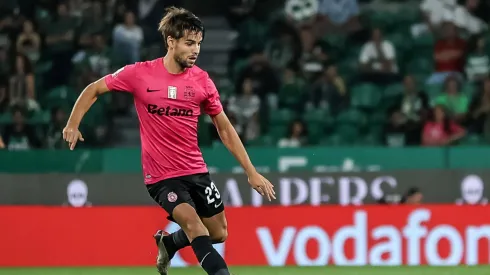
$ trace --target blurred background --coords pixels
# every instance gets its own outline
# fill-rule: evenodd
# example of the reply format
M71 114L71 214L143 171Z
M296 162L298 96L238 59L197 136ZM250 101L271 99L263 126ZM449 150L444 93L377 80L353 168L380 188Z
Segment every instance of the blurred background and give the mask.
M490 2L481 0L0 0L0 220L6 221L0 232L7 237L4 249L0 249L0 266L85 266L152 265L156 250L146 237L136 236L129 246L139 257L129 254L116 259L109 251L113 244L101 234L119 230L115 236L140 235L144 232L151 237L152 230L168 225L142 186L138 121L130 94L110 93L97 100L80 125L86 141L71 153L60 136L75 100L87 84L125 65L165 55L162 39L156 29L166 7L176 5L191 10L205 22L206 35L197 64L208 72L217 85L225 110L245 144L256 167L273 181L279 194L277 202L265 202L247 186L242 170L223 146L209 117L201 117L199 122L199 142L213 176L232 215L259 215L263 209L277 218L230 230L231 235L250 234L262 226L288 219L299 231L319 242L318 248L303 245L310 256L320 253L324 261L301 261L290 256L281 263L270 260L280 256L263 255L265 240L249 237L257 241L248 253L262 255L248 260L243 253L233 252L246 245L231 237L223 251L231 265L325 265L325 264L364 264L356 261L356 246L334 251L332 258L320 249L326 245L317 233L299 230L300 225L318 223L328 238L356 220L357 210L378 217L373 224L391 225L401 230L423 203L436 219L431 228L443 223L455 227L463 237L468 227L490 225L490 212L485 206L490 195ZM489 264L488 241L468 252L467 238L438 247L442 260L421 255L420 264ZM37 239L36 244L44 256L25 265L21 248L33 244L18 242L24 229L40 228L53 233ZM151 269L91 270L93 274L153 274ZM66 248L52 244L74 241L80 247L72 252L78 256L67 259ZM339 274L379 274L380 270L339 270ZM240 274L269 274L271 269L239 269ZM0 274L36 274L21 269L0 269ZM294 205L304 210L291 220L286 213ZM378 204L411 204L400 208L400 213ZM383 262L393 265L408 263L407 252L398 260ZM451 247L466 252L465 257L454 258ZM84 237L74 237L61 232L68 227ZM336 253L348 255L354 262L342 262ZM317 216L338 220L332 224L318 221ZM37 216L38 219L18 220L19 215ZM175 274L190 274L194 269L175 270ZM470 274L488 274L489 270L475 269ZM357 228L369 235L375 227ZM297 269L284 269L284 274L297 274ZM371 255L365 264L378 264ZM389 270L390 274L404 274L402 270ZM321 268L306 274L323 274ZM69 274L79 274L79 269L70 269ZM244 223L236 217L229 222ZM272 239L281 236L276 229ZM347 218L339 219L336 211ZM361 207L367 203L379 206ZM463 213L474 213L474 219ZM182 262L193 262L184 256Z

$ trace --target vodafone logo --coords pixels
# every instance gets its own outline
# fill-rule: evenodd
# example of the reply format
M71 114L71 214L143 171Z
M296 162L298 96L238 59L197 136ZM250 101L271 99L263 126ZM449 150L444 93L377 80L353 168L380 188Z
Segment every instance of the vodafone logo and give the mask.
M295 264L302 266L322 266L330 264L355 266L362 265L418 265L422 264L435 265L457 265L461 264L474 265L481 263L479 259L479 251L490 251L490 224L476 225L455 226L448 224L435 224L431 220L432 213L430 209L415 209L407 215L405 224L402 228L387 224L382 224L370 227L369 217L366 211L353 211L352 225L344 225L329 234L325 228L315 225L310 225L301 227L289 226L284 227L280 234L272 234L268 227L257 227L256 233L267 262L270 266L282 266L288 264L288 259L293 259ZM490 263L490 259L486 258L486 263ZM487 247L482 249L482 245ZM427 224L431 224L430 228Z

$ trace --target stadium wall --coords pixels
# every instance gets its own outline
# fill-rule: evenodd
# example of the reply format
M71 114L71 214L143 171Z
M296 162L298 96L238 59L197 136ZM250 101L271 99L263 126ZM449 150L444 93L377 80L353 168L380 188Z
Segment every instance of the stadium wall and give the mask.
M216 245L217 249L230 265L261 265L280 266L289 265L312 266L339 265L355 266L366 265L481 265L490 263L490 209L486 206L427 205L423 206L363 206L357 207L329 206L265 207L261 208L245 207L227 209L229 223L229 238L224 244ZM168 222L158 207L112 207L74 208L32 206L28 207L5 206L0 208L0 236L2 245L0 251L0 266L153 266L157 250L151 237L155 230L163 227L170 231L176 230L175 224ZM190 249L186 248L172 261L174 266L195 265L196 261ZM35 253L36 257L27 257L26 253Z
M388 201L397 202L408 189L415 186L420 188L426 203L459 204L487 204L490 196L490 169L475 169L469 170L457 169L439 170L391 170L375 172L343 173L344 172L326 173L300 172L272 173L263 174L275 185L278 199L272 202L266 201L250 187L244 174L223 173L213 174L212 179L220 190L222 199L227 206L251 206L258 207L271 204L287 206L292 205L308 205L315 206L323 204L356 205L377 203L382 198ZM0 205L35 205L80 207L85 206L154 206L155 202L149 197L143 183L143 177L141 173L121 174L99 174L0 174Z
M465 169L490 168L490 162L487 158L490 154L490 147L395 148L369 148L361 147L337 148L319 147L278 149L274 147L265 148L257 147L249 147L248 151L254 163L261 172L309 171L326 172L349 170L369 171L415 169ZM0 151L0 173L98 173L102 172L111 173L139 173L141 169L139 149L122 149L88 150L78 149L74 151L64 150L55 151L51 150L37 150L22 152ZM231 154L223 147L216 148L206 148L202 150L208 166L212 172L241 172L241 168Z

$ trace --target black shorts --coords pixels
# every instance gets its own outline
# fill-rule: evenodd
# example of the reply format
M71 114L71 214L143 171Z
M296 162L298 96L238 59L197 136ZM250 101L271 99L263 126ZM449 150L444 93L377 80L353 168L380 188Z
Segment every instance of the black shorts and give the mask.
M172 217L173 209L178 205L184 203L190 204L196 211L199 217L209 218L224 211L224 207L219 190L211 179L209 173L202 173L185 176L182 176L163 180L153 184L147 185L147 189L150 195L169 215L168 220L175 221Z

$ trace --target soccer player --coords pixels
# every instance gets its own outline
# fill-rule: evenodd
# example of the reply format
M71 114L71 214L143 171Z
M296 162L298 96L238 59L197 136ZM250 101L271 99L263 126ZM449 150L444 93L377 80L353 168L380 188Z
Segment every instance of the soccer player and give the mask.
M166 274L171 259L179 249L190 245L203 269L210 275L226 275L230 274L224 260L211 244L222 242L227 238L227 223L219 191L211 179L198 145L197 132L198 118L202 111L211 117L223 143L235 157L247 174L250 185L258 192L270 200L276 197L271 183L255 170L242 143L223 110L218 92L213 82L206 72L194 65L198 56L205 31L200 19L187 10L172 7L168 9L158 27L163 36L167 52L165 57L129 65L88 85L82 92L74 106L66 126L63 130L63 137L73 151L78 141L84 140L78 128L84 115L100 95L110 91L123 91L132 93L140 124L140 128L144 182L150 195L169 215L169 219L179 224L182 229L169 235L160 229L155 235L158 247L157 268L160 274Z

